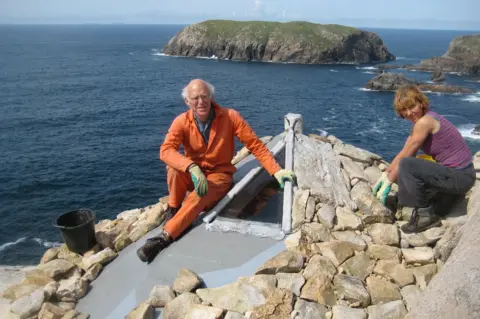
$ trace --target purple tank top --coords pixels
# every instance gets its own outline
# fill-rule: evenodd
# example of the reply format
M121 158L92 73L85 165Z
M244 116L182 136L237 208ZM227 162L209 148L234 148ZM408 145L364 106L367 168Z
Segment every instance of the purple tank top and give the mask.
M429 134L429 135L424 142L421 148L423 152L433 157L435 161L447 167L456 168L462 168L468 166L472 161L472 155L464 139L458 130L453 124L443 117L434 112L430 111L426 114L436 119L440 124L440 128L438 132L434 134Z

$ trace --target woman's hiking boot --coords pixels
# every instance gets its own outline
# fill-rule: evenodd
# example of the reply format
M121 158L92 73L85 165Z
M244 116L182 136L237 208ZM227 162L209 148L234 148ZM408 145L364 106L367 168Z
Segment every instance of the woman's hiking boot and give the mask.
M440 217L436 215L433 210L435 209L431 206L424 208L414 208L410 219L408 223L402 226L401 229L404 233L416 233L421 232L433 227L440 225L441 223Z

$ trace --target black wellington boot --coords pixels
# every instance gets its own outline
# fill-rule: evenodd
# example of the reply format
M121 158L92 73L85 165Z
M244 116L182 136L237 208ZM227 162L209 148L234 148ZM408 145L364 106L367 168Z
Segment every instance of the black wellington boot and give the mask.
M160 235L147 239L146 243L137 250L137 254L140 260L148 263L152 262L157 255L164 249L169 246L172 241L166 232L162 232Z

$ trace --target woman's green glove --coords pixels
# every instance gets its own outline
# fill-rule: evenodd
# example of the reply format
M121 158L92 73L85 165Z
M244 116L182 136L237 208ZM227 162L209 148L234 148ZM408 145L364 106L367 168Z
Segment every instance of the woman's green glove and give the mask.
M296 181L296 176L294 172L293 171L281 169L282 170L280 170L274 174L274 176L280 185L281 188L284 188L284 182L287 180L293 183L297 182Z
M386 204L386 200L388 195L391 190L392 181L391 183L389 179L388 180L388 176L386 172L385 171L378 180L375 185L373 189L373 195L377 197L382 203L384 205Z
M207 179L198 165L194 164L190 166L189 170L194 186L195 192L196 192L198 196L202 197L206 195L208 191L208 183Z

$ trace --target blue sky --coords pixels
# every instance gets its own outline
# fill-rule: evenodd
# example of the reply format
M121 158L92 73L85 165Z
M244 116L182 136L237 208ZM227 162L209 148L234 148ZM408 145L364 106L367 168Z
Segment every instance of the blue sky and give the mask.
M454 29L480 30L480 0L398 0L394 1L382 0L241 0L234 1L224 0L90 0L0 0L0 23L125 23L186 24L211 19L260 20L273 20L280 21L303 20L320 23L337 23L358 26L401 28Z

